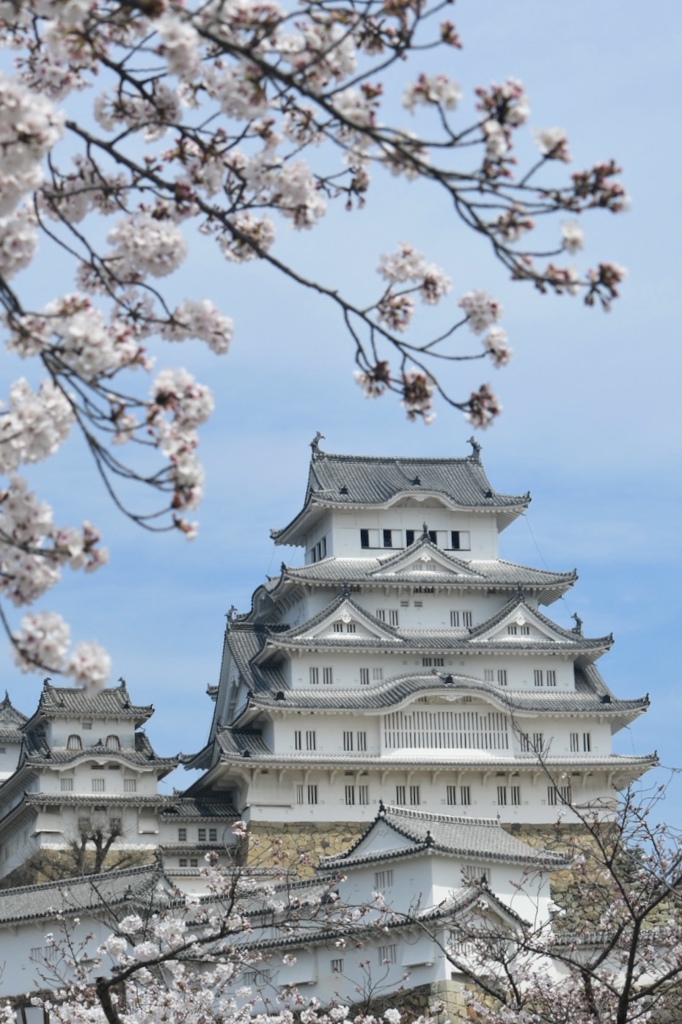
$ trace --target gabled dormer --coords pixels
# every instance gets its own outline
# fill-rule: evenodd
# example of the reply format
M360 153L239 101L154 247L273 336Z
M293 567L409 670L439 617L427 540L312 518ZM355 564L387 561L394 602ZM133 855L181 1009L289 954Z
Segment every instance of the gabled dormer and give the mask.
M456 583L479 582L486 578L475 570L464 560L456 557L438 547L425 523L421 536L405 550L400 551L393 557L382 561L380 565L369 572L368 577L374 580L389 583L414 577L414 582L418 583L421 577L437 577L439 581Z
M522 594L518 595L490 619L470 631L470 641L483 645L504 647L513 650L516 646L520 649L545 650L555 653L575 654L584 662L593 660L609 649L613 642L613 635L597 638L585 638L580 625L568 630L549 619L526 602Z

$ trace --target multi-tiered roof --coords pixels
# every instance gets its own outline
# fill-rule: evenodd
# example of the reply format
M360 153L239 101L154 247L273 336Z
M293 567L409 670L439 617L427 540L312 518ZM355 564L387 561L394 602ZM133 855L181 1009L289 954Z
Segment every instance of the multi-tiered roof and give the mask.
M240 806L252 804L254 772L277 769L290 784L320 800L319 815L342 817L351 795L333 797L341 765L364 777L363 801L371 787L366 818L392 787L402 769L415 781L419 769L457 770L446 790L449 803L467 770L506 780L519 798L519 772L536 781L536 816L554 813L537 809L553 799L537 781L539 768L562 777L564 799L573 780L587 798L607 796L612 786L625 784L655 762L655 756L619 756L611 752L611 735L647 709L648 697L619 701L607 687L594 662L611 647L613 636L585 637L579 618L570 630L553 621L538 609L562 596L576 581L576 571L556 572L523 566L498 557L497 535L529 506L530 495L502 495L493 490L481 465L478 444L468 457L456 459L374 458L325 454L315 442L303 508L285 528L271 532L275 543L302 546L306 552L305 566L282 565L280 574L255 591L250 612L229 617L220 686L212 691L216 706L209 743L190 763L209 772L192 790L234 785ZM436 801L435 789L412 784L419 804ZM328 789L327 800L309 786L313 777ZM343 739L364 724L361 740Z

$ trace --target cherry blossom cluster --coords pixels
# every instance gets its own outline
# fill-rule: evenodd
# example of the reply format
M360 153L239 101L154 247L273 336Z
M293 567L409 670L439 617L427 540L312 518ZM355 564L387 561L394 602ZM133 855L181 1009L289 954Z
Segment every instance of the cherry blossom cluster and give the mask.
M553 127L536 130L538 160L531 168L517 165L518 133L529 131L530 103L522 82L514 78L469 90L448 75L419 67L420 53L440 47L448 59L462 43L440 0L419 4L370 0L365 4L282 3L271 0L129 2L122 0L0 2L0 33L16 59L15 73L0 72L0 300L8 350L41 367L42 385L17 381L0 413L2 493L27 500L12 474L21 465L51 455L74 428L82 431L99 472L128 515L150 529L179 529L190 538L197 528L184 517L200 501L203 480L196 432L213 407L210 393L187 372L162 368L151 386L139 382L151 369L150 341L201 339L218 355L228 351L234 328L228 312L203 295L183 297L182 274L200 235L210 240L232 274L243 262L262 261L337 307L350 331L360 386L371 397L394 391L410 419L431 420L435 397L460 410L477 427L491 423L501 407L486 383L453 395L466 360L482 358L503 367L512 355L495 301L462 280L459 300L452 300L450 276L407 242L380 260L369 298L358 302L335 281L317 280L286 259L279 247L283 232L317 230L333 202L357 210L388 173L444 193L454 217L486 237L513 279L556 294L582 295L587 305L611 306L625 272L611 261L584 270L564 261L580 254L585 240L576 219L587 209L622 210L628 202L613 160L576 171L557 187L556 171L571 158L566 132ZM3 544L16 549L16 565L0 589L17 604L31 602L55 581L60 556L49 528L23 534L12 525ZM72 287L34 303L21 275L28 267L49 268L57 258L73 269ZM160 508L141 513L117 492L120 478L157 492ZM547 249L529 242L537 225L548 218L558 220L557 244ZM390 120L397 98L412 115L413 132ZM465 325L481 339L478 350L458 345ZM83 656L80 677L100 678L96 660ZM428 327L436 305L450 326ZM541 175L549 164L554 175L548 184ZM160 461L149 469L150 447Z

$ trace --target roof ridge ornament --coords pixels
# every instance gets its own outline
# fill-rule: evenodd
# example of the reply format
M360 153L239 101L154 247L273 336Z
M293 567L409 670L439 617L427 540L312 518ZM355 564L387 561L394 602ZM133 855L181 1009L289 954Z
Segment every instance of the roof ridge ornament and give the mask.
M571 617L576 622L571 631L577 634L577 635L582 636L584 631L582 629L583 625L583 621L577 613L572 613Z
M472 451L469 457L471 460L481 463L480 454L482 447L480 443L476 439L473 435L466 441L472 446Z
M422 533L421 536L421 540L429 541L430 539L428 526L425 520L423 523Z
M313 458L318 455L324 454L321 450L319 446L320 440L325 439L325 436L318 430L310 444L312 451Z

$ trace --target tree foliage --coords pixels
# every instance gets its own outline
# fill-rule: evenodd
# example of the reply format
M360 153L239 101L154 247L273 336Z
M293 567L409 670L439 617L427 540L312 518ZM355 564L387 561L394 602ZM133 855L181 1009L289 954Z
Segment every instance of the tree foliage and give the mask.
M37 389L24 378L14 381L0 417L0 587L6 602L29 605L57 581L63 567L95 569L107 559L95 527L57 527L49 506L36 497L16 471L53 454L75 428L80 431L105 486L118 506L146 529L196 530L187 517L202 497L202 471L197 456L197 430L213 409L211 391L185 370L160 369L148 384L150 339L201 339L218 355L228 350L233 322L208 296L177 297L176 278L201 233L238 275L238 264L258 259L302 287L325 296L344 318L354 349L357 380L368 396L397 392L410 419L431 419L434 394L462 411L475 426L484 427L497 415L500 403L487 383L462 396L460 379L447 371L455 362L486 359L503 366L511 356L498 302L480 289L449 300L449 276L406 242L377 258L379 275L370 304L342 291L343 280L315 280L288 259L276 242L283 225L312 230L334 202L357 210L386 173L446 195L456 221L485 239L513 279L545 292L570 293L608 309L624 272L611 261L580 271L571 261L584 242L576 217L590 209L621 211L626 201L613 161L563 175L570 157L566 133L553 127L536 130L537 156L520 167L516 144L529 119L529 99L517 79L477 87L469 102L458 83L430 66L462 45L445 0L307 0L287 8L274 0L107 0L2 0L0 11L1 36L17 57L15 74L0 73L0 295L7 348L43 374ZM109 659L95 644L80 644L70 651L68 626L54 613L31 614L15 629L2 613L21 667L43 666L94 686L107 677ZM39 241L42 259L73 268L73 290L35 302L37 277L19 273L36 262ZM431 330L413 323L416 305L446 305L447 328ZM120 491L122 480L156 492L159 503L145 512ZM416 130L406 130L392 113L400 97Z

